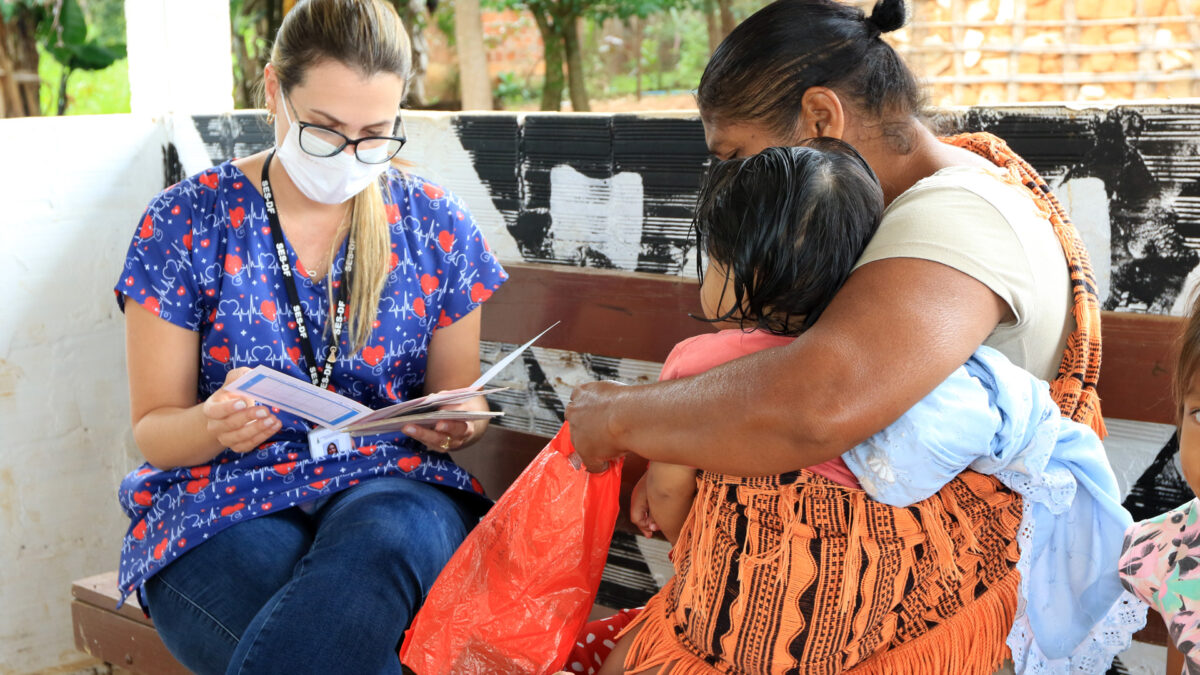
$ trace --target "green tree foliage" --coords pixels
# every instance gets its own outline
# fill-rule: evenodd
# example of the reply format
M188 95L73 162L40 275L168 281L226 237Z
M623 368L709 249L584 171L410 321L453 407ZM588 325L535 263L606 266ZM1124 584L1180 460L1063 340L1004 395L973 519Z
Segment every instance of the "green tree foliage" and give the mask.
M67 87L70 76L77 70L97 71L106 69L118 60L126 58L126 46L124 41L116 42L103 41L89 34L88 22L77 0L58 0L55 21L49 23L42 34L43 42L47 50L63 67L58 90L57 115L63 115L68 104Z
M590 111L585 70L578 27L580 20L585 18L601 21L607 18L646 17L673 7L687 4L688 0L487 0L490 6L500 9L524 10L532 13L542 38L545 73L541 104L542 110L557 110L561 108L564 88L568 89L573 111Z
M24 25L25 34L18 36L28 50L30 38L34 38L62 67L58 88L56 111L61 116L68 106L67 86L71 75L78 70L93 71L104 70L126 56L126 47L123 39L117 39L112 31L92 31L79 0L0 0L0 15L7 28L11 25ZM37 73L38 58L34 56L32 66ZM33 26L33 36L28 35L28 26ZM123 35L123 26L119 32Z

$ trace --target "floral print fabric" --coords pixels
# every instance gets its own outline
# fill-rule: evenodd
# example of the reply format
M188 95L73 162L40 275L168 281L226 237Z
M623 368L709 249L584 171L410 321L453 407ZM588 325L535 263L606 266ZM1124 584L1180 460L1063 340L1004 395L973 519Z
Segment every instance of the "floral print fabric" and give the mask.
M1127 531L1120 563L1120 576L1125 587L1162 614L1172 640L1185 657L1184 672L1188 675L1200 675L1200 499L1195 499L1182 506L1156 517L1133 524Z

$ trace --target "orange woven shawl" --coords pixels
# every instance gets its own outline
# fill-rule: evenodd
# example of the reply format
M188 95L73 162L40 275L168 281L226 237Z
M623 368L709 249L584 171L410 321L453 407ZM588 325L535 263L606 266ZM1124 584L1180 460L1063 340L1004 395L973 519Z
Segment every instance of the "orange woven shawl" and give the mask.
M1064 209L1037 172L1001 139L989 133L968 133L942 139L946 143L972 151L1008 171L1008 181L1029 191L1037 206L1050 222L1065 254L1070 273L1073 297L1073 312L1077 327L1070 335L1056 378L1050 383L1052 395L1066 417L1090 426L1102 439L1106 434L1096 389L1101 361L1100 303L1096 291L1097 286L1087 250Z

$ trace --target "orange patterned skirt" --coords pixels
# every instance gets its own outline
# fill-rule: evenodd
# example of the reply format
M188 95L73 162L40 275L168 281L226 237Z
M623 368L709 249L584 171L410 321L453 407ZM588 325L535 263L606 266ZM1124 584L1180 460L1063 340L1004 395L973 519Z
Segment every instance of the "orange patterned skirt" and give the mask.
M1005 639L1015 615L1018 578L1016 532L1021 520L1022 500L993 478L968 471L955 478L937 494L908 508L891 507L869 499L862 490L844 487L806 470L780 476L744 478L701 472L695 503L674 550L676 574L625 632L638 631L625 661L628 673L658 669L673 675L700 673L800 673L823 675L843 672L900 674L955 673L990 675L1008 655Z

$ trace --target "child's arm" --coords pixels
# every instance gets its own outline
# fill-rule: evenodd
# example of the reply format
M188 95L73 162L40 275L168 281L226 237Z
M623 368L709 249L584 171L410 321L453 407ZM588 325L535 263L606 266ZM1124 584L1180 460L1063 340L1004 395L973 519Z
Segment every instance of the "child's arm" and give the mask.
M674 544L690 509L696 490L696 470L682 465L651 462L635 486L630 501L630 519L645 537L651 537L657 531L662 531L669 541ZM738 343L716 332L696 336L678 343L666 358L659 379L666 380L689 376L707 369L718 363L738 357Z
M657 462L650 462L645 477L646 498L652 520L664 534L670 543L675 543L691 508L696 491L696 469L687 466Z
M630 519L645 537L652 537L655 532L662 531L669 541L674 544L690 509L695 492L695 469L673 464L651 462L635 486L630 501ZM703 334L683 341L675 346L665 360L660 376L660 381L683 377L705 370L713 364L704 362L706 355L717 362L736 356L726 354L720 349L712 350L711 345L719 339L717 334Z

